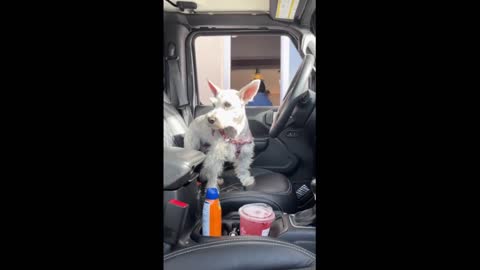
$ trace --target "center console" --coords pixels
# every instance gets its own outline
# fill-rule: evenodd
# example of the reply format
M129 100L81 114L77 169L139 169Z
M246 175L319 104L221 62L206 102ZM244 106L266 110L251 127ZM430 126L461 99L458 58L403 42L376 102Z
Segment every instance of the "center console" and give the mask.
M195 171L205 158L204 154L198 151L174 147L164 148L164 200L163 204L164 222L164 252L167 252L202 243L220 241L234 238L246 238L250 236L240 236L240 217L238 211L224 213L222 217L222 237L207 237L202 235L202 222L201 211L204 193L204 185L198 181L198 175ZM286 241L302 247L315 253L316 234L315 221L315 208L305 210L295 214L288 214L275 210L275 219L270 228L268 238Z
M268 237L270 238L283 240L300 246L314 253L315 253L316 233L316 226L306 226L296 225L294 221L294 215L275 211L276 218L274 222L272 223ZM202 227L201 220L197 221L191 234L191 239L198 243L214 242L235 237L240 237L242 238L250 236L239 236L240 218L238 212L231 212L222 217L222 237L208 237L202 235Z
M197 183L198 174L194 171L204 160L205 156L202 152L176 147L164 147L164 154L163 189L164 198L163 205L164 233L164 250L168 251L177 247L185 247L191 245L190 234L197 220L201 220L201 196L199 187Z
M268 237L285 241L295 244L315 253L316 243L316 205L311 208L304 210L294 214L289 214L278 211L274 211L275 215L275 219L271 225ZM240 236L240 216L237 211L223 214L222 221L222 237L207 237L202 235L202 226L201 219L197 220L191 233L191 239L197 243L202 243L219 241L235 237L245 238L250 236ZM314 179L311 184L312 189L315 195L316 180Z

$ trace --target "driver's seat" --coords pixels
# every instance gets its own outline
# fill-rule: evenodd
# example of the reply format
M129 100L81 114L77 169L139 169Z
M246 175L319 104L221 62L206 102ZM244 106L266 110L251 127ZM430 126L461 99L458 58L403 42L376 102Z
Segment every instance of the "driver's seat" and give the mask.
M224 183L220 188L220 198L222 209L225 213L238 210L242 205L250 203L266 203L276 210L288 213L294 213L297 209L297 199L292 185L289 179L285 176L265 169L252 167L251 172L255 179L255 184L247 187L244 187L236 176L233 169L225 170L222 176ZM170 146L183 147L183 137L187 129L187 126L177 109L170 102L167 95L164 92L164 146Z

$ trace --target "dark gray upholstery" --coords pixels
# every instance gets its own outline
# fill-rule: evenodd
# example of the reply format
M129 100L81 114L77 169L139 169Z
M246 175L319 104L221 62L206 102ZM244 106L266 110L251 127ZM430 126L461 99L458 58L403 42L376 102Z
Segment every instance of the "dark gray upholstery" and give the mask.
M167 95L164 92L164 121L163 125L164 129L164 146L172 146L183 147L183 137L187 128L186 124L180 114L173 105L171 105Z
M164 178L163 188L168 190L170 189L172 190L177 189L187 183L181 180L190 173L192 169L201 163L205 159L205 155L202 152L194 150L189 150L179 147L164 147L164 163L163 180Z
M222 185L220 194L222 205L222 209L226 212L235 211L239 209L242 205L250 203L266 203L272 206L273 209L289 213L295 213L297 205L296 206L297 199L293 187L288 178L281 174L275 173L265 169L252 167L251 172L255 179L255 184L247 187L244 187L236 176L233 169L226 170L222 176L224 180L224 184Z
M235 175L233 169L225 170L222 176L225 182L221 187L220 193L223 211L236 211L241 206L248 203L263 202L271 205L274 209L288 213L293 213L296 211L297 203L296 195L290 182L284 175L260 168L252 168L251 172L256 181L254 185L244 188L238 179ZM185 122L175 107L171 105L166 95L164 95L164 147L170 147L172 146L183 147L183 137L187 129Z
M164 256L164 269L182 269L237 270L292 269L309 269L315 267L316 257L314 254L298 246L282 241L259 237L231 237L233 238L198 245L172 252Z

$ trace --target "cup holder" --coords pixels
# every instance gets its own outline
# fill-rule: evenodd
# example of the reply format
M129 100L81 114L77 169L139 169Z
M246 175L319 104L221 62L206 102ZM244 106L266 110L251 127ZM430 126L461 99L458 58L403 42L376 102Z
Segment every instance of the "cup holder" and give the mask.
M222 217L222 237L210 237L202 235L202 224L201 220L198 220L193 229L191 235L191 239L196 242L201 243L205 242L209 242L221 239L226 239L230 237L236 236L240 236L240 219L240 215L236 212L232 212ZM269 236L271 237L276 234L276 231L278 231L278 225L275 221L272 225L271 230ZM276 217L277 220L281 219L282 213L275 211ZM241 236L242 237L249 237L247 236Z
M315 227L296 227L292 225L289 219L290 215L275 211L276 217L275 221L272 223L268 237L271 239L277 239L295 244L313 252L315 252L315 234L316 232ZM222 217L222 236L218 237L207 237L202 235L202 224L201 219L197 221L191 234L191 239L198 244L203 243L214 242L220 240L226 240L234 237L230 234L235 227L237 229L235 237L250 237L248 236L239 236L240 217L237 211L235 213L226 215Z
M238 221L233 220L230 220L226 221L222 221L222 237L239 236L240 232L240 222ZM197 223L193 231L192 232L192 239L198 242L202 238L207 238L215 239L219 237L213 237L203 236L202 231L202 225L201 223Z

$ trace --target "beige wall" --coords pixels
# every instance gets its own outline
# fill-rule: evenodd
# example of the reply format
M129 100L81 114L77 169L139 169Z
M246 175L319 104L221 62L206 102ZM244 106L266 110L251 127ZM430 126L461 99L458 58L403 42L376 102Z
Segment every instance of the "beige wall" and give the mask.
M279 83L280 77L279 69L261 69L260 71L263 77L264 82L267 90L269 90L270 94L269 98L274 106L278 106L280 97L280 87ZM238 90L252 80L254 75L255 71L254 69L238 69L236 70L232 70L231 75L231 88Z
M197 73L197 85L201 104L211 104L209 97L213 96L207 84L207 78L221 88L225 88L223 81L224 81L224 54L225 38L222 36L207 36L203 37L198 37L195 41L195 45Z

